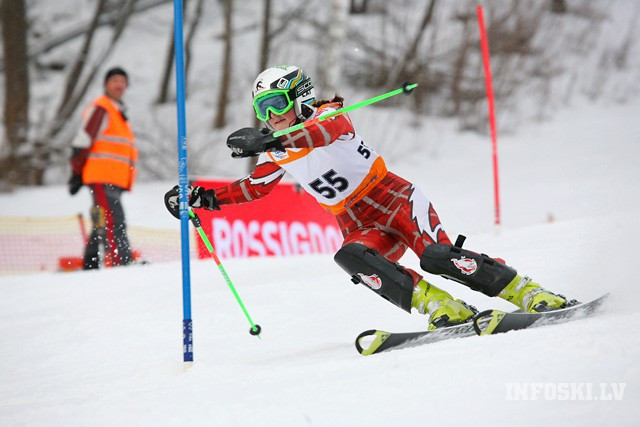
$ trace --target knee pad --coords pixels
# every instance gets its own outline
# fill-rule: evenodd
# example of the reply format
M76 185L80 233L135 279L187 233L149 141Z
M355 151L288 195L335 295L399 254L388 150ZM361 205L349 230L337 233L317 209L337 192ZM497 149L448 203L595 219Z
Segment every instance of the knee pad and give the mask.
M363 284L385 299L404 310L410 313L413 290L413 277L399 265L388 260L376 251L358 243L350 243L341 248L334 257L335 262L350 275L353 282Z
M484 254L479 254L454 246L443 244L430 244L424 251L420 260L420 265L423 270L461 283L474 290L490 296L496 296L516 277L516 270L497 261Z

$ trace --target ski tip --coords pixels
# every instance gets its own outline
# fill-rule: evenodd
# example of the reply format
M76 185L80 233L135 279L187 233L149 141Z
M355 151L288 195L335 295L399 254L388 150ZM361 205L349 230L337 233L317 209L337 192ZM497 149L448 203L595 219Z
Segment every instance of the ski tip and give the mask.
M599 309L604 302L611 296L610 292L608 292L592 300L584 301L571 300L567 306L560 310L570 309L574 309L582 307L590 307L594 310Z
M601 296L591 301L592 302L587 302L586 304L592 305L594 310L601 310L604 302L605 303L611 297L611 293L607 292Z

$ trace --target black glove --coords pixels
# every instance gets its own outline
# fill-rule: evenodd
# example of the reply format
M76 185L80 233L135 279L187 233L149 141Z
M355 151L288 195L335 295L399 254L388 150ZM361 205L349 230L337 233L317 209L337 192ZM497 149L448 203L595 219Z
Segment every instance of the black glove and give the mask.
M68 190L71 195L75 195L80 189L83 185L83 183L81 175L73 173L68 182Z
M200 186L193 187L189 185L187 189L189 201L189 206L196 208L203 208L209 210L221 210L214 192L214 190L206 190ZM179 207L179 186L177 185L165 194L164 199L167 210L175 217L179 219L180 218Z
M253 128L243 128L232 133L227 139L227 145L232 151L232 157L237 158L250 157L255 156L270 149L274 149L283 150L282 145L278 138L274 138L270 132L266 129L260 130Z
M189 196L189 205L194 208L203 208L209 210L220 210L220 207L214 191L213 189L206 189L200 186L193 187L189 186L188 188Z

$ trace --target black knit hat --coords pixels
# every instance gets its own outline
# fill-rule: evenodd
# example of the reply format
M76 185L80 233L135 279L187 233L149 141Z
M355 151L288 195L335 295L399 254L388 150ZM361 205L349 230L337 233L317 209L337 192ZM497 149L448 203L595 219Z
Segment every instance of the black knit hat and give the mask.
M122 68L118 67L113 67L107 71L105 75L104 81L105 85L109 78L115 75L119 75L124 76L128 84L128 76L126 72Z

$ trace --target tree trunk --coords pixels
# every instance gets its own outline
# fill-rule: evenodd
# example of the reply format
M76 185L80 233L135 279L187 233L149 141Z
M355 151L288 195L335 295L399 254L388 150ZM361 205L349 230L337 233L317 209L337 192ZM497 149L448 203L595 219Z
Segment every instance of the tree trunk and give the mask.
M85 39L82 47L76 58L75 62L69 74L68 75L63 96L57 111L59 114L67 103L68 103L75 89L84 70L92 41L96 30L98 26L99 20L105 8L106 0L100 0L97 5L89 28L85 35Z
M435 5L435 0L431 0L426 9L419 28L409 48L405 52L405 54L401 64L401 68L392 77L390 83L395 84L404 81L411 81L415 80L415 72L417 53L418 47L423 36L425 30L432 18Z
M175 42L174 37L175 26L172 26L169 45L167 51L158 96L156 100L156 104L162 104L168 102L169 98L169 89L171 85L171 78L174 67ZM198 0L195 11L188 30L186 40L184 43L185 55L185 88L188 86L186 80L188 73L191 58L190 47L199 21L203 6L203 0ZM187 10L187 0L183 0L183 15Z
M363 14L367 12L367 6L368 0L350 0L350 8L349 13L352 14Z
M568 8L565 0L551 0L551 11L554 13L559 14L563 14L567 12Z
M271 14L271 0L264 0L263 19L259 57L259 61L258 72L256 76L268 67L270 44L271 36L270 38ZM260 120L254 115L254 127L259 128L261 124Z
M168 102L168 96L171 77L173 68L174 60L174 51L175 47L174 42L174 28L172 25L172 30L169 44L165 58L165 61L162 76L160 82L159 94L156 100L156 104L162 104Z
M271 0L264 0L263 19L259 59L258 74L263 71L268 67L270 44L271 36L270 38L271 16ZM247 164L248 173L250 173L254 170L257 163L257 157L249 157ZM258 128L262 128L262 122L253 114L254 123L254 127Z
M192 17L187 34L185 44L185 86L188 87L188 82L189 70L191 62L191 50L192 42L195 36L202 14L203 9L204 5L204 0L198 0L197 4Z
M2 29L2 35L5 65L5 100L4 109L5 141L0 149L0 191L8 190L23 179L22 163L18 156L18 151L28 142L29 116L29 81L27 57L27 28L25 0L5 0L0 3L0 25Z
M338 88L339 78L342 68L342 49L346 32L347 20L350 6L348 0L332 0L331 5L331 11L329 21L328 34L326 48L326 65L324 73L324 78L323 87L329 94L338 93Z
M218 129L224 127L226 123L225 117L229 94L229 86L231 70L232 33L232 12L233 0L225 0L225 25L224 48L223 70L220 87L220 93L218 97L218 104L217 113L213 125L214 129Z
M465 70L468 64L470 50L471 48L471 28L470 19L465 19L463 22L463 34L461 43L457 52L455 61L453 63L451 86L451 97L453 104L451 114L458 116L461 115L463 101L462 96L462 88L464 80Z

